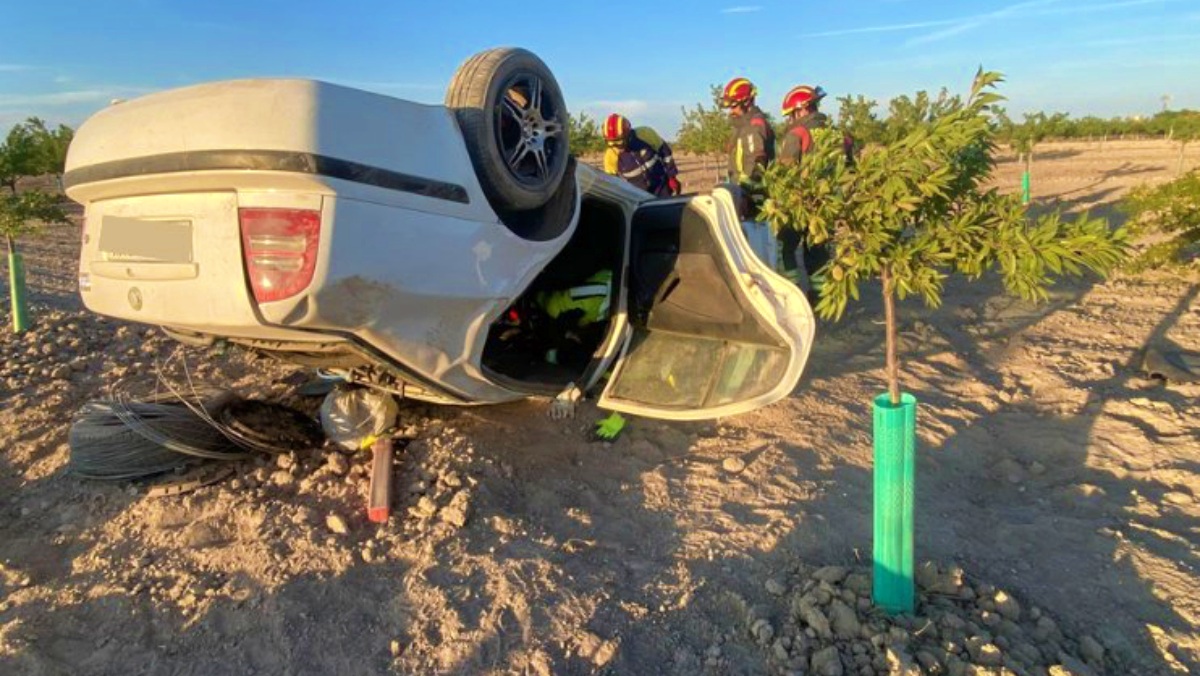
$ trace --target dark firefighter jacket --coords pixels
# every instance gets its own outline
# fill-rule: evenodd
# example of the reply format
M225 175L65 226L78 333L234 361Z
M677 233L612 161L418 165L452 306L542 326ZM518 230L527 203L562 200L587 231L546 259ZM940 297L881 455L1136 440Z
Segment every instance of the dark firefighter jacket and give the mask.
M773 129L761 110L756 106L751 108L742 116L733 118L733 136L730 146L728 162L730 180L741 185L750 192L757 192L763 170L775 157L775 138Z
M632 131L628 144L624 149L610 147L606 150L604 160L604 169L607 174L620 176L630 183L657 196L669 196L668 179L676 176L678 172L670 146L650 127L638 127Z
M829 117L820 111L812 114L791 120L782 136L778 153L778 158L781 163L790 164L799 162L803 155L811 150L813 143L813 131L821 129L830 129ZM849 162L853 165L853 139L847 134L843 134L843 149Z

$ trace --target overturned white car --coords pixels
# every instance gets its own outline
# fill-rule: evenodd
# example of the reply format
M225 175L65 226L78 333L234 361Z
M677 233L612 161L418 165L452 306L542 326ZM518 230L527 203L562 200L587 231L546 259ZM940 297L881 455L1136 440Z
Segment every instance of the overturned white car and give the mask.
M745 239L730 191L660 201L569 157L564 101L554 77L536 56L521 49L496 49L474 56L459 67L442 106L424 105L317 81L269 79L220 82L167 91L108 107L82 124L70 148L64 182L69 196L87 207L78 280L83 301L94 312L162 327L181 341L200 343L224 340L301 364L337 371L349 380L442 404L478 404L595 388L612 368L598 400L603 408L661 418L703 419L740 413L779 400L796 387L815 333L812 312L802 293L759 260ZM533 302L539 293L580 285L602 269L611 272L611 306L597 328L581 339L589 357L578 364L551 363L546 342L558 339Z

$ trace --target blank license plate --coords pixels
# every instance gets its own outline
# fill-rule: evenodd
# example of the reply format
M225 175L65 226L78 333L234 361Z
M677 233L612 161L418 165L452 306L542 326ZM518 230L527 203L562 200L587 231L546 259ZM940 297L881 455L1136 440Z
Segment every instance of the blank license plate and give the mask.
M99 247L104 260L138 262L162 262L183 263L192 262L192 222L185 220L147 220L125 217L103 216Z

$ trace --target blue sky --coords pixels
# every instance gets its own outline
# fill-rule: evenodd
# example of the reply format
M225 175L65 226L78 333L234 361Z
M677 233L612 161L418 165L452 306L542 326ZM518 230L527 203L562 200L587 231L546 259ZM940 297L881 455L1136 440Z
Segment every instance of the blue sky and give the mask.
M598 116L616 110L673 138L683 105L707 100L709 85L743 74L758 83L762 107L775 111L784 92L796 83L820 84L834 96L861 93L882 102L895 95L945 86L961 92L979 65L1006 73L1010 111L1048 110L1108 116L1153 113L1161 108L1161 96L1171 94L1173 108L1200 106L1200 0L961 0L730 1L505 3L233 0L57 0L47 3L11 3L0 22L0 130L30 115L75 126L109 101L204 81L246 77L293 76L318 78L424 102L439 102L457 63L476 51L498 45L519 45L535 51L551 66L564 90L569 108Z

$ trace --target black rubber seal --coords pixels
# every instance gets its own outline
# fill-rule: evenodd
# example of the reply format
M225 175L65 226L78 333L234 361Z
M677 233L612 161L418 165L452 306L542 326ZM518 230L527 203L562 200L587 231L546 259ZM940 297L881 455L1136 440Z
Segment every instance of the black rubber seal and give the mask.
M412 175L327 156L309 153L273 150L206 150L170 153L132 158L79 167L66 172L63 179L64 187L68 188L100 181L148 175L210 170L250 170L281 171L319 175L449 201L467 204L469 199L466 189L460 185Z

